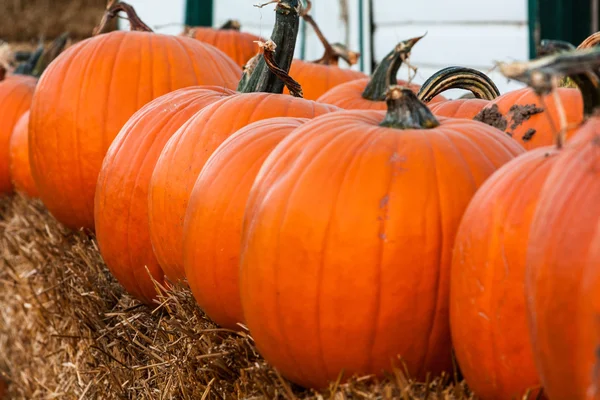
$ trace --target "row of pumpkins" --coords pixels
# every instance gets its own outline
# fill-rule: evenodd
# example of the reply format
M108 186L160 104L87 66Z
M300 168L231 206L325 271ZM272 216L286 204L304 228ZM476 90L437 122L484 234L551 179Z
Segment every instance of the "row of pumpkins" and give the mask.
M396 80L396 73L420 38L402 41L382 60L371 77L337 66L339 58L355 63L357 54L324 41L325 57L313 63L292 59L300 17L315 25L297 0L278 0L276 22L269 42L240 31L234 22L221 29L199 28L174 36L153 33L126 3L112 2L101 24L122 11L127 13L133 30L99 33L66 49L48 65L40 79L10 72L0 84L0 192L9 194L13 189L41 199L55 218L71 229L94 229L106 266L130 294L151 306L159 289L179 280L190 287L197 302L216 323L233 330L245 323L263 356L293 382L316 389L356 374L376 374L405 366L415 379L452 370L452 348L470 387L483 399L510 399L540 390L550 399L594 399L600 282L600 136L597 129L599 51L588 42L585 49L560 48L538 62L503 65L502 72L531 86L501 95L491 80L481 72L459 67L445 68L420 86ZM468 89L474 97L447 101L440 93L453 88Z

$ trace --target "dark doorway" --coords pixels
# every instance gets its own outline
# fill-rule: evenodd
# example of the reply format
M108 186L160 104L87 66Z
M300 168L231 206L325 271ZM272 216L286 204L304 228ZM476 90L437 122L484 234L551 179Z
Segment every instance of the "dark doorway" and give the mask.
M541 39L550 39L567 41L576 46L580 44L583 40L591 34L599 30L598 22L600 18L599 4L600 0L529 0L530 55L533 59L536 55L536 49Z

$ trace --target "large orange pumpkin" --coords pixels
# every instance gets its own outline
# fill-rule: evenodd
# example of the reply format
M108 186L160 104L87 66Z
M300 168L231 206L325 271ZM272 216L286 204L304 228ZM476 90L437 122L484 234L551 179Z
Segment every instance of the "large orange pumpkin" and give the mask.
M421 38L421 37L401 41L379 64L370 78L354 80L336 86L318 98L318 102L332 104L345 109L386 110L385 94L389 85L397 84L409 87L416 93L420 88L420 85L415 84L400 80L397 80L397 74L403 62L408 58L413 47ZM443 96L439 95L430 100L432 103L445 100Z
M30 112L26 111L21 117L15 126L10 141L10 175L16 191L24 194L30 197L38 197L38 192L35 183L31 174L31 170L29 160L28 141L28 129Z
M469 90L474 96L474 98L463 98L452 100L439 101L429 106L434 115L439 116L472 119L492 100L499 96L499 90L490 78L481 72L474 69L463 67L447 67L435 73L423 83L418 93L418 98L427 104L436 96L447 90L454 89L460 89Z
M151 182L149 200L151 240L158 260L167 277L174 282L184 277L183 256L183 227L186 210L194 183L209 157L225 139L238 130L253 122L274 117L289 117L312 118L338 109L337 107L282 94L284 80L288 84L296 84L286 73L292 60L299 25L298 0L282 0L277 5L277 19L272 36L277 42L277 65L274 64L272 42L265 49L264 55L248 79L243 78L240 84L241 93L221 100L204 109L188 121L169 141L162 152L153 174Z
M528 390L535 391L540 385L528 332L525 292L525 277L527 242L530 228L542 188L560 152L553 147L542 147L516 158L501 168L486 181L473 198L464 215L457 234L451 271L450 310L451 331L456 356L462 372L471 389L482 399L497 400L522 398Z
M29 108L32 101L37 79L33 77L24 75L13 75L0 82L0 195L6 194L12 192L13 188L10 175L9 155L10 139L16 124L23 115Z
M158 282L162 283L164 276L163 272L155 258L150 239L148 217L148 193L151 176L161 152L169 138L194 114L206 106L224 97L233 94L233 90L215 86L201 86L180 89L160 97L144 106L130 118L111 145L104 160L98 179L95 195L95 220L96 234L100 251L110 271L125 288L128 292L146 303L150 303L157 293L149 274Z
M593 114L565 145L556 160L541 190L537 208L533 217L527 248L526 291L530 332L536 363L544 388L550 399L586 400L599 398L598 357L600 346L600 277L599 273L600 259L600 144L600 92L597 87L598 77L597 72L600 67L600 47L587 50L577 50L538 61L533 70L527 70L519 77L525 80L530 76L535 76L534 87L538 93L551 78L546 75L575 71L579 74L582 69L594 67L596 73L588 82L587 89L596 90L596 96L586 96L586 110L593 109Z
M600 383L593 380L597 365L597 357L600 341L598 326L600 282L598 271L600 263L600 182L600 117L594 116L575 135L563 150L549 175L540 195L539 205L532 224L529 238L527 260L528 274L526 287L528 300L532 342L539 372L545 389L550 399L563 399L584 400L598 397L587 397L589 389Z
M224 141L206 163L194 185L187 209L184 226L183 243L184 269L191 290L197 302L210 318L225 328L235 329L237 323L243 322L243 314L240 301L238 278L242 226L245 207L249 192L262 163L276 145L295 129L309 120L289 117L267 119L253 123L241 129Z
M390 91L387 115L379 111L343 111L320 117L306 123L277 146L264 163L252 188L245 212L240 273L240 294L245 320L261 354L287 378L306 387L322 388L344 372L343 381L355 374L373 374L379 376L404 362L411 376L424 380L428 372L435 374L452 369L448 309L449 271L454 237L464 210L477 189L492 172L524 150L519 145L498 131L478 122L460 119L436 119L408 88L393 87Z
M241 27L238 21L231 20L226 22L223 26L217 29L209 27L193 27L187 30L184 34L190 37L212 45L224 52L240 66L244 66L249 60L257 54L258 50L257 43L261 38L251 33L239 31Z
M78 43L65 51L50 65L39 81L31 109L30 130L30 157L32 172L42 200L51 213L61 222L71 228L94 228L94 195L96 183L103 159L112 141L129 118L139 109L153 99L179 88L203 84L235 88L242 70L221 51L212 46L190 38L151 33L139 21L130 7L116 1L106 15L114 15L119 10L126 9L134 31L116 31L96 36Z

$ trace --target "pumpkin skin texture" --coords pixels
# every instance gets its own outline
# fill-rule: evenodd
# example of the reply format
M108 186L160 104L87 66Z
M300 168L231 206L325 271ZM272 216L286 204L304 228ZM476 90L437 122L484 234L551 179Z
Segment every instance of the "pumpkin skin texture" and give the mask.
M492 101L474 118L506 132L528 150L538 147L553 145L556 133L548 119L548 114L556 129L560 128L560 121L556 103L553 95L546 95L543 99L544 107L532 88L526 88L508 92ZM583 101L579 90L571 88L559 88L557 92L564 107L567 123L569 127L565 136L570 137L583 120Z
M215 86L201 86L180 89L160 97L149 103L133 115L110 146L101 169L95 194L95 220L96 234L100 251L110 271L130 294L149 305L156 296L156 290L146 268L157 282L163 283L164 274L155 257L150 239L148 217L148 195L151 176L161 152L169 138L190 118L198 111L216 101L235 92L231 90Z
M553 147L537 148L509 162L492 175L481 187L471 201L463 217L457 234L451 270L450 315L452 338L457 359L466 381L477 396L487 400L522 398L529 388L534 391L529 396L536 399L535 389L540 386L529 336L523 332L528 332L525 291L525 276L528 236L541 190L560 152Z
M284 116L310 118L339 109L335 107L286 95L266 93L247 93L228 97L208 106L192 118L169 140L161 154L151 180L149 199L151 239L156 256L167 277L174 283L184 277L183 256L183 224L188 203L194 184L207 160L220 144L232 134L250 123L269 118Z
M526 289L531 338L537 367L546 392L550 399L590 399L599 397L589 397L588 390L599 384L591 379L597 372L597 357L600 341L598 320L600 300L600 284L598 269L600 262L600 159L600 118L593 116L574 135L562 150L552 169L540 194L539 205L533 219L528 243Z
M11 181L9 160L10 146L10 140L15 126L21 117L30 107L37 80L33 77L18 75L14 75L0 82L0 184L0 196L13 192L13 186Z
M21 117L15 126L10 141L10 172L12 181L16 191L33 198L38 196L38 192L31 174L31 170L29 161L28 138L28 129L30 112L26 111Z
M103 159L112 141L130 117L149 101L180 88L199 85L216 85L234 89L242 69L218 49L190 38L135 31L130 32L116 31L82 41L66 50L49 66L39 81L32 105L30 127L30 156L33 174L42 200L52 214L65 225L73 229L94 228L94 194L97 180Z
M341 108L349 110L387 110L386 101L374 101L363 98L362 94L371 79L367 78L365 79L360 79L341 84L333 88L318 98L318 102L335 105ZM398 80L398 85L408 87L416 93L420 90L420 85ZM438 95L431 100L431 104L446 100L444 96Z
M243 219L247 198L255 178L263 162L276 145L308 119L289 118L272 118L256 122L241 129L231 136L215 151L202 170L194 186L188 205L184 227L184 267L187 280L197 302L210 318L222 327L232 329L238 328L237 323L243 322L243 314L239 297L238 273Z
M368 76L362 72L339 67L335 65L327 65L308 62L296 59L292 63L289 74L292 77L302 86L303 94L304 98L310 100L317 100L329 90L343 83L360 79L368 78ZM284 88L284 93L289 94L288 88Z
M449 100L436 102L428 107L437 116L456 118L472 119L485 107L489 104L489 100L479 99L457 99L453 100Z
M448 313L449 270L454 236L463 212L474 192L491 173L524 150L500 132L473 121L440 118L441 126L430 130L380 128L385 113L377 111L343 111L314 119L296 130L276 147L264 163L252 188L245 212L240 270L240 293L245 320L261 354L287 378L305 387L323 388L344 370L343 381L354 375L373 374L381 377L401 356L411 376L423 379L427 372L438 373L452 370Z
M224 52L228 56L239 66L243 66L254 56L258 53L258 49L256 41L262 40L260 37L246 32L241 32L234 29L216 29L208 27L195 27L189 31L188 36L200 41L210 44Z

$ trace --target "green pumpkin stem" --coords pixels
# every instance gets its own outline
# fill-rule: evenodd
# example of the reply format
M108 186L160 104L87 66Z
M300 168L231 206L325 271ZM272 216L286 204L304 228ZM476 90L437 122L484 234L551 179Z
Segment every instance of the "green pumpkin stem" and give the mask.
M153 30L141 20L131 5L117 0L111 0L108 4L105 12L98 26L94 29L93 34L95 36L102 33L106 28L110 21L117 18L119 12L124 12L127 16L132 31L153 32Z
M451 66L443 69L437 72L424 82L419 91L417 97L423 102L428 103L436 96L447 90L454 89L462 89L470 91L476 99L492 100L500 95L498 88L490 78L485 74L475 69L464 67Z
M431 129L440 125L438 121L425 104L421 102L413 92L408 88L401 87L397 85L392 85L389 89L386 95L387 111L386 115L380 126L398 129Z
M231 30L240 31L241 29L241 25L239 21L237 20L228 20L218 29L221 30Z
M537 49L537 54L538 58L540 57L544 57L549 55L556 54L563 51L568 51L572 50L576 48L574 45L567 41L547 39L543 39Z
M419 37L413 38L401 42L395 46L394 50L387 54L374 71L368 84L362 94L362 98L373 101L382 101L386 100L386 94L389 87L393 85L397 85L397 74L403 62L407 60L413 47L423 36Z
M66 46L69 38L69 33L65 32L54 40L49 46L43 53L33 68L32 75L39 78L52 61L58 57L62 53Z
M299 0L278 0L276 8L276 19L274 28L270 38L276 45L277 51L274 55L274 64L281 70L288 73L292 63L299 28L300 8ZM282 94L285 85L283 81L274 73L269 68L262 53L257 56L256 65L252 68L244 68L244 74L238 86L237 91L244 93L261 92Z

